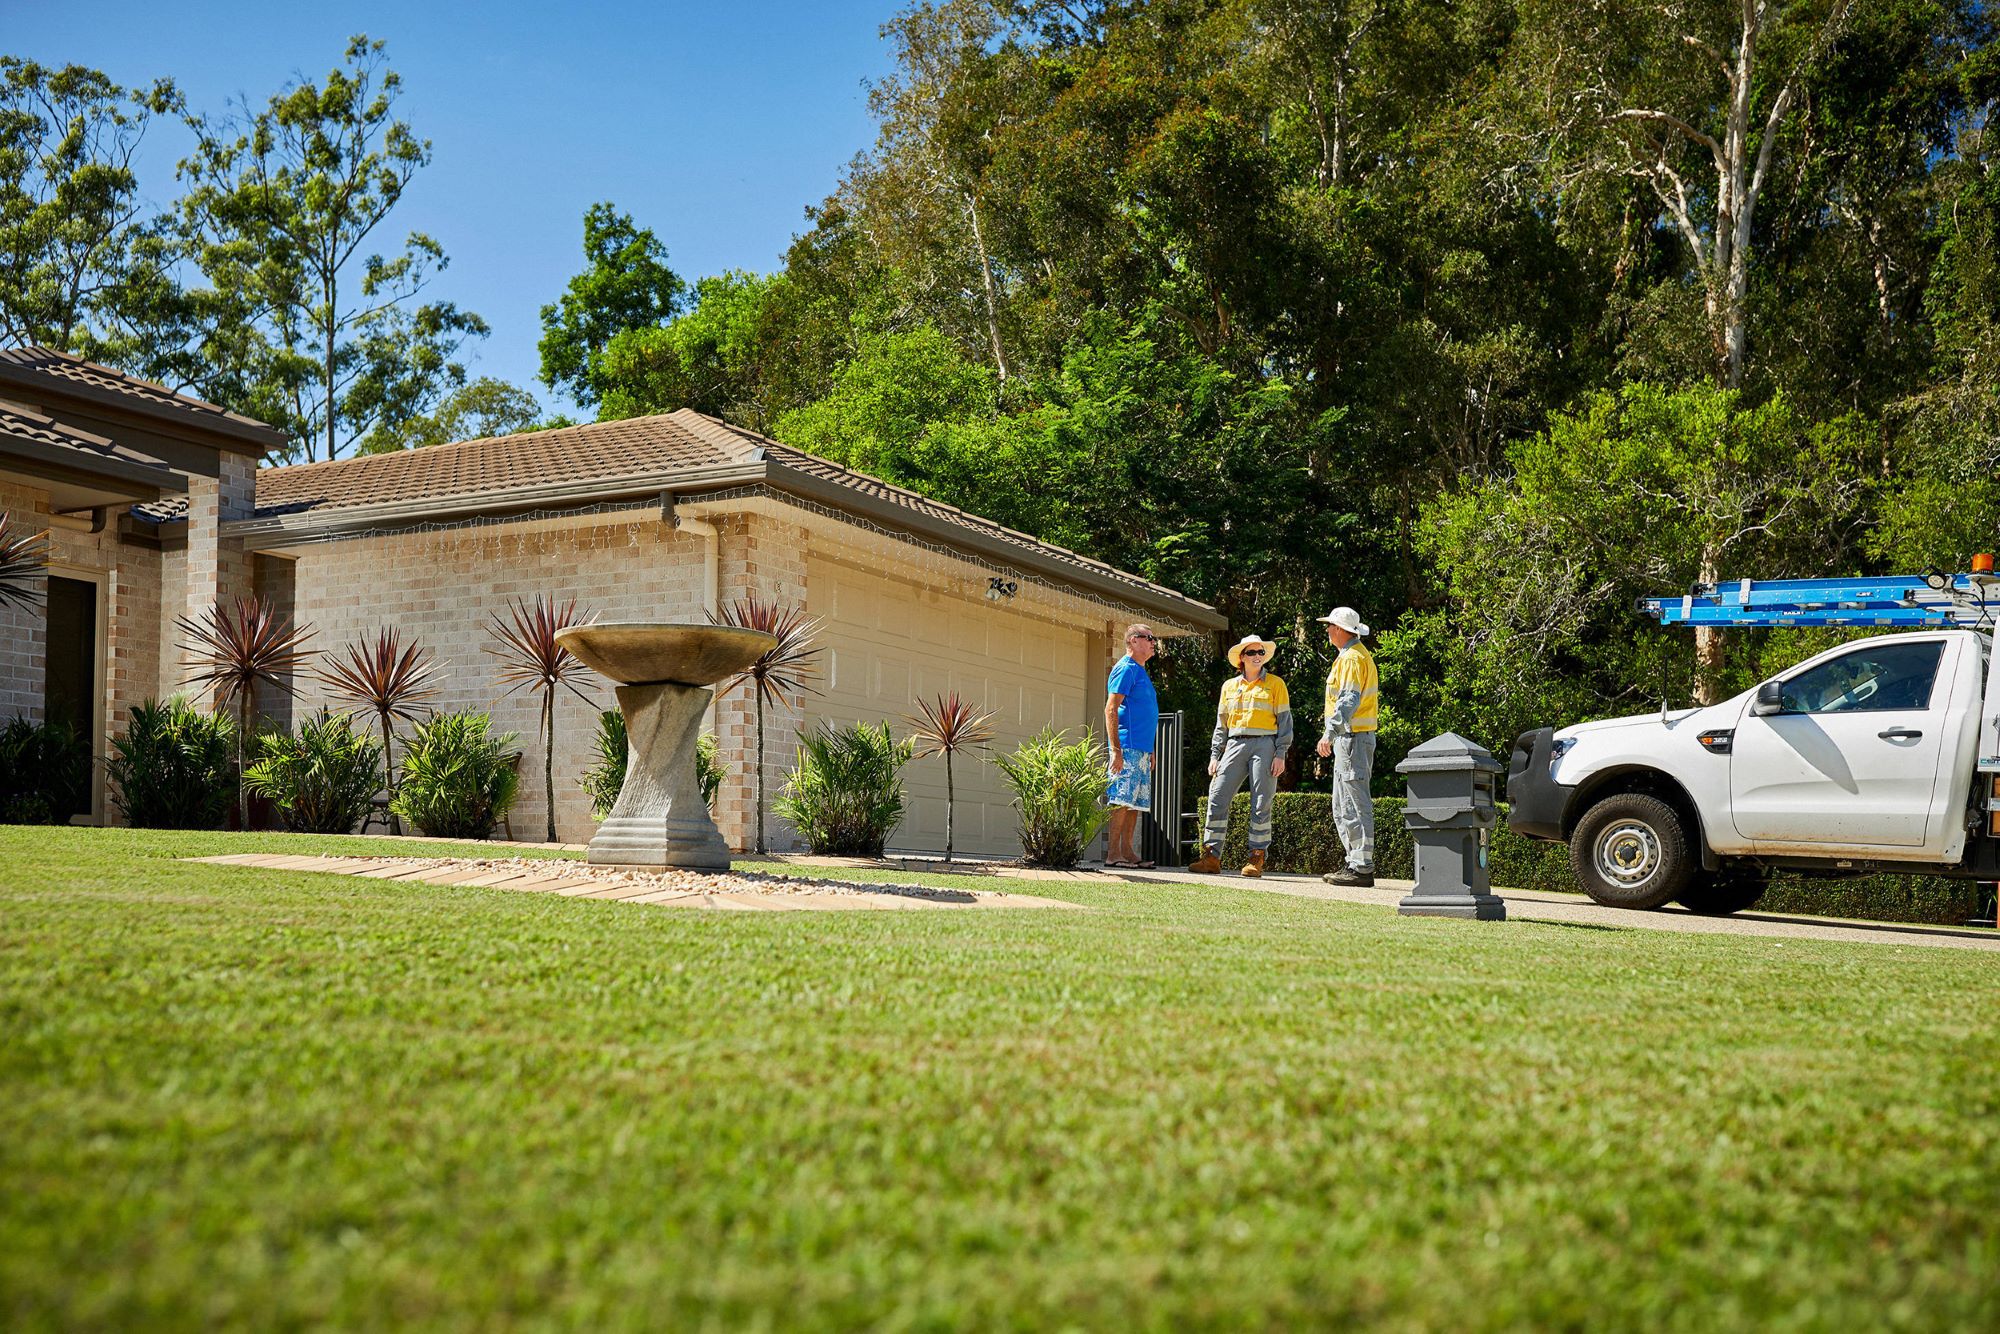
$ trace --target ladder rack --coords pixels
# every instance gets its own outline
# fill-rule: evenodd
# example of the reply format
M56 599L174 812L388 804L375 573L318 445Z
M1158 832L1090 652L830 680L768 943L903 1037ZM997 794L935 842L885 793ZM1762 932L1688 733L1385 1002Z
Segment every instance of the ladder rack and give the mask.
M1985 571L1947 575L1933 570L1924 575L1781 580L1742 580L1714 585L1697 585L1685 596L1640 598L1637 609L1666 625L1725 627L1820 627L1983 628L2000 623L2000 577Z

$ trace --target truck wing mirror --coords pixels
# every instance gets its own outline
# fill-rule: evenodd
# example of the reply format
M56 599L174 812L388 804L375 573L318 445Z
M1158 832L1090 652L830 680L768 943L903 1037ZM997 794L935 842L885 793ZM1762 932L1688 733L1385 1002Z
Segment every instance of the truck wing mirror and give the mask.
M1756 716L1768 716L1784 712L1783 689L1782 682L1774 680L1760 684L1751 712Z

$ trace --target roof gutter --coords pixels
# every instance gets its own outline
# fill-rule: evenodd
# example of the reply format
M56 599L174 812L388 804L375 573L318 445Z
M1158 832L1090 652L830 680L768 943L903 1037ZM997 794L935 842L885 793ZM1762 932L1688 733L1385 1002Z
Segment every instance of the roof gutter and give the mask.
M223 522L221 532L261 550L340 538L377 530L544 509L577 508L606 501L684 493L766 481L767 466L761 459L664 474L656 471L552 485L538 484L447 499L411 499L378 504L309 509Z

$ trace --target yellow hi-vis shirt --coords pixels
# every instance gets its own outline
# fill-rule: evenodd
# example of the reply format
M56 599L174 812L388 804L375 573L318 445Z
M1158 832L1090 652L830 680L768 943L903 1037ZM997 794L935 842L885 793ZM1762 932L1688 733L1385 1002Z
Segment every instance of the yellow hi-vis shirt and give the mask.
M1378 726L1379 673L1372 655L1357 638L1339 652L1326 685L1324 738L1329 739L1339 734L1375 732Z
M1223 685L1218 708L1218 722L1229 735L1275 735L1280 729L1280 716L1289 713L1290 707L1287 687L1281 678L1266 672L1253 684L1239 675Z

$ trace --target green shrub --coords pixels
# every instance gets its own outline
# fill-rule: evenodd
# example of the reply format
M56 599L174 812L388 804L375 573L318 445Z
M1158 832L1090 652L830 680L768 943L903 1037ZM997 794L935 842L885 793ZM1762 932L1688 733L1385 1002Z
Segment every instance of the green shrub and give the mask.
M622 711L614 709L602 712L595 743L598 759L583 775L579 785L591 799L594 818L601 821L609 816L623 785L629 753L628 733ZM698 738L696 756L697 775L704 803L712 808L724 776L714 735L704 733Z
M90 809L91 752L82 734L71 723L56 721L36 724L18 716L0 730L0 824L61 824Z
M439 714L417 725L405 749L402 779L392 803L393 812L423 834L438 837L488 839L516 798L519 783L517 733L493 734L490 716L478 713Z
M886 722L873 727L859 722L838 730L822 723L801 742L799 760L773 804L775 810L794 825L814 853L824 855L880 856L887 838L903 817L904 801L900 771L912 755L912 743L894 739Z
M1843 879L1815 878L1781 872L1756 908L1776 912L1955 925L1978 913L1980 898L1975 883L1926 877L1878 875ZM1335 831L1327 793L1280 793L1274 801L1274 839L1269 869L1283 873L1321 874L1344 865L1344 850ZM1580 894L1565 845L1526 839L1506 828L1504 821L1493 830L1489 851L1489 873L1494 887ZM1413 874L1413 846L1404 823L1402 798L1375 798L1376 872L1384 877L1407 878ZM1240 793L1232 806L1230 829L1223 856L1225 865L1239 865L1245 856L1249 796Z
M1092 736L1071 744L1067 733L1048 728L1010 754L993 757L1015 794L1014 806L1019 814L1024 860L1031 865L1058 868L1075 866L1109 815L1104 803L1107 782L1105 752Z
M347 834L365 818L380 780L381 745L355 729L350 717L324 710L301 723L296 736L273 732L256 738L254 752L258 760L245 771L245 782L250 791L273 800L287 829L293 832Z
M115 786L113 800L129 825L140 828L221 829L236 798L235 745L236 725L227 715L202 713L182 698L173 698L161 704L150 700L134 706L126 732L112 743L114 752L106 767Z

